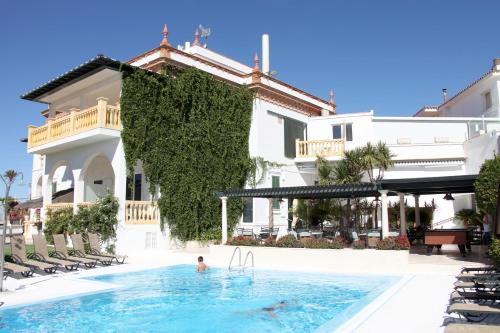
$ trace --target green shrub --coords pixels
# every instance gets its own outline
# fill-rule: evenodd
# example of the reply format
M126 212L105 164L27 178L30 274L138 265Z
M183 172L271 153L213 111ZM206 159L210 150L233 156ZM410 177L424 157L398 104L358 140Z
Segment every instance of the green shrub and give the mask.
M65 208L54 210L49 209L47 212L47 217L46 217L44 233L48 242L53 245L53 234L63 234L72 232L73 208L69 207L70 208Z
M492 260L494 265L498 268L500 268L500 240L494 237L492 237L491 244L489 248L489 253L488 251L491 260Z
M226 244L228 245L239 246L258 246L259 244L259 242L255 239L253 237L245 236L238 236L236 237L231 238L233 239L228 240Z
M82 233L85 238L88 232L99 234L102 242L105 242L116 239L117 214L119 205L117 199L110 194L105 196L105 197L98 199L96 203L92 205L80 207L78 213L72 217L72 229L78 233Z
M314 238L305 238L300 240L301 245L306 248L319 249L341 249L345 247L345 243L340 239L328 240L330 239L322 238L318 239Z
M269 237L265 239L263 244L262 245L266 247L276 247L276 239L273 237Z

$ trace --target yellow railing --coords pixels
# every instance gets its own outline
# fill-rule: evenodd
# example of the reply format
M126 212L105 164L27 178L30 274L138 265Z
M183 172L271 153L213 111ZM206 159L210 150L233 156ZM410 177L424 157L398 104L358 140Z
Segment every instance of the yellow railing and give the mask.
M120 109L118 106L109 105L106 98L98 98L97 105L81 111L74 109L68 114L62 117L55 119L49 119L46 125L40 127L28 126L28 149L62 138L66 137L96 128L105 128L121 130Z
M68 208L73 208L73 203L52 203L54 204L49 204L45 206L45 210L48 211L50 211L49 210L54 212L55 211Z
M156 202L148 201L126 201L125 206L125 224L158 224L160 220L160 216L158 207Z
M315 157L319 156L324 157L332 157L343 156L345 147L344 141L340 139L335 139L331 140L324 140L304 141L296 140L296 158Z

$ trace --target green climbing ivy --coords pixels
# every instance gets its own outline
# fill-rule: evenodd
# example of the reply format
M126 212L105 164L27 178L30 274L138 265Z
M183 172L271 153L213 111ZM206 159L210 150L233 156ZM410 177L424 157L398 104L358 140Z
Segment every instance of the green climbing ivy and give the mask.
M124 75L121 99L122 135L127 165L130 174L137 161L141 160L146 178L150 182L152 194L159 188L161 193L158 203L162 219L161 226L163 230L166 217L171 234L181 240L200 240L221 239L221 201L213 195L214 191L244 187L252 163L249 156L248 140L251 122L253 95L246 87L237 87L217 80L211 75L194 68L180 70L166 66L159 75L139 70ZM228 204L228 228L234 228L241 214L243 205L241 199L229 199Z

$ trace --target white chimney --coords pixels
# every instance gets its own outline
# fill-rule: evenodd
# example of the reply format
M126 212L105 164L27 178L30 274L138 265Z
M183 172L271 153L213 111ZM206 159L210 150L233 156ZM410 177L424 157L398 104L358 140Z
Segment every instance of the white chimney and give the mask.
M268 75L270 66L269 63L269 35L267 34L263 34L262 37L262 71L263 73Z

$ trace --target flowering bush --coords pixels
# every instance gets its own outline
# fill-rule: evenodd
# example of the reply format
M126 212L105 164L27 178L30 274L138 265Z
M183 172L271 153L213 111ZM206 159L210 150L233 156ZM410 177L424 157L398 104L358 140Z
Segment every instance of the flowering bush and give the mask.
M355 249L365 249L365 241L359 240L352 242L352 248Z
M376 248L379 250L393 250L396 244L394 240L394 237L389 237L384 239L383 239L378 242Z
M340 241L335 239L336 240L329 240L325 238L318 239L314 238L305 238L300 240L300 244L305 248L320 249L339 249L344 248L344 244Z
M254 237L244 236L238 236L236 237L231 238L233 239L228 240L226 244L228 245L243 246L255 246L259 245L258 241L253 238Z
M275 247L276 245L276 241L275 237L269 237L267 238L266 238L262 244L263 246L268 247Z
M295 236L291 235L286 235L276 240L276 246L279 247L293 248L294 247L301 247L299 242Z
M401 235L394 238L394 240L397 248L394 249L401 250L409 250L410 248L410 243L408 237L405 235Z
M410 244L408 239L407 236L400 235L402 236L393 237L389 237L379 241L377 245L377 249L380 250L406 250L410 249Z

